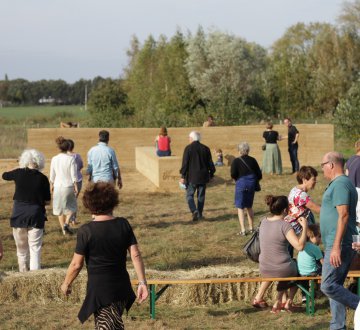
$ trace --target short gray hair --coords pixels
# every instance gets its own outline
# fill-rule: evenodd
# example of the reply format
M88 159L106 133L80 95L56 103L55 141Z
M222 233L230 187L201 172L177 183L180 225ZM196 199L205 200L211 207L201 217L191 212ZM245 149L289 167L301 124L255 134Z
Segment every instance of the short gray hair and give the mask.
M195 131L192 131L189 135L190 138L194 141L199 141L201 140L201 136L199 132Z
M43 154L37 150L35 149L27 149L22 152L22 153L19 160L19 164L20 168L25 168L31 166L31 167L40 171L44 168L45 164L45 159Z
M240 155L248 155L250 150L250 147L248 143L246 142L241 142L240 144L239 142L238 149L239 153L240 151Z

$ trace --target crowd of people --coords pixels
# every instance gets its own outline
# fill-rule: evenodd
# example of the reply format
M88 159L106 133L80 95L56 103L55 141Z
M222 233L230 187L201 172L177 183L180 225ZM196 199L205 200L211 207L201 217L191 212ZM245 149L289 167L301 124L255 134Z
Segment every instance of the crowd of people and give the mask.
M259 225L260 245L259 269L262 277L284 278L297 276L322 275L321 291L329 297L332 316L330 329L345 329L345 305L355 310L359 305L359 297L344 288L344 282L353 258L360 246L352 243L352 235L359 235L357 221L360 222L360 204L358 197L360 190L360 140L355 143L356 154L345 164L344 157L335 151L324 155L320 165L324 176L329 182L320 205L309 196L309 192L315 188L318 172L311 166L300 166L297 157L299 132L288 117L284 122L288 129L289 154L298 185L290 189L288 196L267 195L265 201L269 209L269 214L262 218ZM82 323L93 313L96 328L123 329L122 314L131 307L136 297L131 286L129 275L126 269L126 256L129 251L139 283L137 293L139 302L145 301L148 294L144 265L135 235L129 222L125 218L113 216L113 211L119 204L117 187L122 189L122 178L115 151L109 145L109 132L103 129L99 134L99 143L88 151L86 173L90 182L83 193L82 201L84 206L92 215L92 219L77 230L76 249L60 290L65 294L71 294L71 285L86 262L88 274L88 282L86 296L78 316ZM49 180L42 172L45 164L44 154L34 149L27 149L21 154L18 168L2 173L2 179L15 182L14 204L10 220L17 251L19 272L41 269L41 251L47 214L45 206L52 200L53 215L58 216L63 235L70 235L74 233L70 226L71 222L76 224L77 204L83 181L81 171L84 165L80 155L74 152L74 141L59 136L55 142L59 150L58 154L51 159ZM250 156L250 145L242 141L238 146L239 156L231 163L230 174L235 183L234 203L238 216L240 228L238 235L245 236L254 232L254 215L253 204L256 192L261 190L260 183L264 173L282 174L281 154L277 143L283 139L273 128L272 123L268 123L263 136L266 143L262 170L255 158ZM184 149L180 173L180 183L186 187L186 199L193 222L204 218L205 195L207 185L214 176L216 170L209 147L201 143L201 134L193 130L189 135L189 143ZM270 313L291 312L297 307L292 303L298 286L293 282L280 281L277 286L277 296ZM171 140L163 126L155 140L159 157L171 155ZM269 304L263 299L271 282L262 282L251 304L257 308L267 308ZM320 224L316 223L314 213L320 216ZM323 253L319 247L322 239L325 249ZM4 254L0 240L0 260ZM299 251L297 261L293 258L295 250ZM248 221L248 230L244 225L246 216Z

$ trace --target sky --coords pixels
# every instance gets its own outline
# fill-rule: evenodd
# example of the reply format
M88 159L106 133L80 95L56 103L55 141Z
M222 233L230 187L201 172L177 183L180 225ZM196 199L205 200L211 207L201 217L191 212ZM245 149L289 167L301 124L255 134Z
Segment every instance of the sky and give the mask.
M215 29L241 37L250 42L255 42L267 48L283 35L287 28L299 22L325 22L335 24L342 7L343 0L127 0L0 0L0 81L7 75L9 79L23 78L32 81L44 79L62 79L70 83L82 79L92 79L97 76L119 78L128 62L126 51L129 47L131 38L135 34L142 43L151 33L157 39L162 33L170 39L179 28L183 33L191 32L195 33L200 24L208 32Z

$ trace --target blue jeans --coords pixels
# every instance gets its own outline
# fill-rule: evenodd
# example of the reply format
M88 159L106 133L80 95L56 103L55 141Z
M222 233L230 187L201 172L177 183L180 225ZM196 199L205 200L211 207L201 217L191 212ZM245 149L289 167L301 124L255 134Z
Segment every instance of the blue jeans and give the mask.
M346 329L346 306L347 306L355 310L359 303L360 297L352 293L343 286L345 280L352 260L356 252L349 246L344 246L341 251L341 264L337 269L330 264L330 258L331 248L326 248L324 260L322 268L322 277L321 290L329 299L332 318L330 324L330 329L335 330L342 329Z
M158 157L172 156L171 155L171 150L165 151L160 150L156 150L156 153Z
M199 214L200 218L202 216L205 200L205 198L206 184L195 184L189 183L186 190L186 197L189 208L191 212L192 213L193 213L197 210ZM197 208L194 199L194 195L197 190L197 204L198 202Z
M290 160L292 165L292 172L298 172L299 170L298 152L298 143L294 144L290 144L288 147L288 151L290 156Z

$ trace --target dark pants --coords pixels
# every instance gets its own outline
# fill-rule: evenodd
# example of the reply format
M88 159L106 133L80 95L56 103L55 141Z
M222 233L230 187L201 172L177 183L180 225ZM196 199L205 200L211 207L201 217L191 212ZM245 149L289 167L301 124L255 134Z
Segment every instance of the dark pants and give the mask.
M206 184L195 184L189 183L186 190L186 197L189 208L191 212L192 213L193 213L197 210L198 212L200 217L202 216L205 200ZM197 208L195 203L194 196L195 192L197 192Z
M288 147L288 151L290 156L290 160L292 165L292 172L298 172L299 170L298 152L298 145L297 143L295 144L290 144Z

